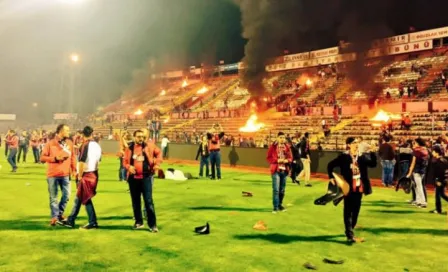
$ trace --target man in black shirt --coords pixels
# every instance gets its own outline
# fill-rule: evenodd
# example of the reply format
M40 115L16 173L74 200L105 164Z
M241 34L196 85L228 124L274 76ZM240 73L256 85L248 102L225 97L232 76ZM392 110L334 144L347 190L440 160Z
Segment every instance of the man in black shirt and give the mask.
M346 141L348 151L341 154L329 163L327 167L328 174L330 179L334 180L333 171L338 167L342 176L349 185L350 187L350 191L344 198L344 214L345 234L349 243L363 242L363 238L356 238L354 234L354 229L356 226L361 206L362 196L372 194L372 189L368 173L368 168L372 168L376 167L377 161L375 152L371 148L370 152L363 155L359 155L358 148L358 144L353 137L349 137Z
M436 160L434 163L433 168L436 185L435 199L436 209L430 212L438 214L442 214L442 210L441 199L442 198L448 202L448 197L444 189L447 185L448 177L448 161L443 155L443 151L440 146L433 146L432 155Z

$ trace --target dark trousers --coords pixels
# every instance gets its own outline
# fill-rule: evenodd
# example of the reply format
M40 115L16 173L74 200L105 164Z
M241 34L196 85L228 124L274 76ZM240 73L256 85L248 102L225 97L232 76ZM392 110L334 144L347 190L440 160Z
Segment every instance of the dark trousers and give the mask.
M206 177L210 176L209 175L209 157L207 156L200 156L200 165L199 176L202 177L203 175L203 169L205 165L206 171Z
M167 157L168 150L168 146L166 146L162 148L163 159L166 159Z
M7 144L5 144L5 157L9 156L8 155L9 145Z
M20 162L20 158L22 154L23 151L23 162L26 162L26 157L28 150L28 146L24 145L19 145L18 153L17 158L17 162Z
M136 179L131 175L128 180L131 197L134 216L136 224L143 224L143 220L141 206L141 198L142 194L145 207L148 226L152 228L157 226L156 221L156 217L152 194L153 182L153 176L149 176L142 179Z
M36 145L36 147L32 147L34 159L36 164L37 163L38 163L40 159L40 154L39 149Z
M436 208L437 212L442 213L442 209L441 198L442 198L446 201L448 201L448 197L445 192L445 187L443 186L436 186L435 195L435 200Z
M70 217L69 215L68 220L73 226L75 223L75 221L79 213L82 204L80 199L76 196L74 200L74 205L71 212ZM91 199L85 204L86 211L88 215L89 223L91 225L96 225L97 223L97 219L93 203Z
M211 173L211 178L213 178L213 179L217 177L219 180L221 177L221 168L220 170L221 162L221 155L220 151L211 151L210 154ZM216 172L216 176L215 174Z
M347 238L354 238L354 233L353 229L354 229L357 223L358 217L360 210L361 206L362 194L363 193L351 192L345 197L344 198L344 209L343 216L344 214L345 233Z
M301 171L302 170L299 163L300 160L300 158L298 162L297 160L296 163L292 162L291 165L291 177L292 181L295 181L297 177Z

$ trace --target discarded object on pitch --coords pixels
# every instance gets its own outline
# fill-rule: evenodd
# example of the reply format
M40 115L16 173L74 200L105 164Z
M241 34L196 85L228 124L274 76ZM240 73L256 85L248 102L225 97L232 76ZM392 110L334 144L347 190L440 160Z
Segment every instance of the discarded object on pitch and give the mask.
M331 264L343 264L344 262L344 260L334 260L326 258L324 258L323 261L324 263Z
M329 181L327 192L325 195L315 200L314 204L317 205L325 205L330 202L333 201L334 205L337 206L342 200L342 198L348 194L350 190L350 186L349 185L342 176L336 173L333 173L334 179Z
M405 193L408 194L410 193L413 185L413 183L411 179L405 176L399 179L396 187L396 191L398 191L401 187Z
M210 233L210 226L208 222L207 221L206 225L197 227L195 229L195 233L202 235L205 235Z
M266 231L268 229L266 224L262 221L261 220L257 222L253 227L253 229L258 230Z
M242 194L243 197L253 197L253 194L251 192L247 192L243 191Z
M158 169L158 175L157 175L159 179L165 179L165 175L163 170L162 169Z
M307 269L312 270L317 270L317 267L312 264L308 262L302 265Z

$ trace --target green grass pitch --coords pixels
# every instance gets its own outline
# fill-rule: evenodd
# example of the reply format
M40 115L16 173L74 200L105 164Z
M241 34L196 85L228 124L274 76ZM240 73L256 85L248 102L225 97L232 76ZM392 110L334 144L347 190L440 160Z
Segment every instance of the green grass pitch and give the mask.
M88 231L49 226L49 204L44 165L20 164L18 173L12 174L8 165L2 155L0 176L0 271L304 271L303 264L309 262L317 266L319 271L448 271L447 261L448 245L447 217L427 213L433 207L434 199L431 193L428 209L418 209L405 203L410 196L390 189L374 188L374 194L364 198L356 235L366 239L365 243L348 246L345 242L341 205L313 206L313 200L325 192L327 183L315 181L313 188L299 187L288 180L285 202L289 211L272 215L271 181L269 175L225 168L222 181L198 180L181 181L156 180L154 187L155 205L160 232L154 235L145 229L133 231L131 202L126 183L117 181L118 159L106 156L101 164L98 194L93 200L101 229ZM210 221L211 235L195 236L193 228ZM162 168L174 167L197 175L197 167L182 165L170 165L165 163ZM258 231L251 228L258 220L263 220L268 226L268 231ZM343 265L332 265L321 262L324 257L345 260ZM87 220L84 207L76 224L85 224ZM255 195L251 198L241 197L241 191L250 191ZM67 215L72 205L73 197L69 204ZM76 191L72 183L72 197Z

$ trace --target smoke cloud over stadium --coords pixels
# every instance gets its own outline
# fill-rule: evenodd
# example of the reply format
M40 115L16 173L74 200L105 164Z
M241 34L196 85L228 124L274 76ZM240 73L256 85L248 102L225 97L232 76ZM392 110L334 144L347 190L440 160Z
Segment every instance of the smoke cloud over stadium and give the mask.
M357 61L349 64L348 71L348 76L355 82L355 86L361 88L366 87L376 72L375 66L366 67L363 53L370 49L372 40L398 34L396 30L391 31L391 25L402 32L406 32L413 23L443 25L440 17L429 18L423 19L423 15L419 11L430 9L425 1L409 1L404 9L402 1L381 0L377 1L363 0L336 0L332 1L318 0L311 1L299 0L284 0L280 1L264 0L234 0L239 5L242 15L243 37L247 39L244 61L248 68L243 78L252 94L259 95L264 91L261 82L266 64L270 58L281 55L284 49L288 49L289 53L294 53L336 46L338 41L342 40L353 44L346 50L360 53ZM447 6L446 2L436 0L431 6Z

